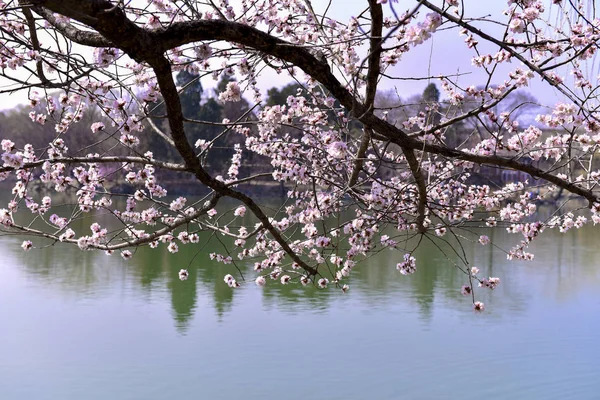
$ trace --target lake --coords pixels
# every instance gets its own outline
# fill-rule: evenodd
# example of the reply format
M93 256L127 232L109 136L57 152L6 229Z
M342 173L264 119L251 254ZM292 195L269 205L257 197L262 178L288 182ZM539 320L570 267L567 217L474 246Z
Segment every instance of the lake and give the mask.
M384 251L357 268L349 278L350 290L304 288L298 285L281 286L269 280L263 289L250 282L233 291L223 281L223 276L235 270L208 260L208 250L181 246L179 253L140 250L129 262L100 252L82 252L73 247L55 246L23 253L20 238L0 237L0 399L157 399L176 398L231 399L600 399L600 230L590 227L564 234L549 230L532 248L536 260L529 262L508 262L504 253L490 246L464 244L469 258L487 275L500 277L502 283L493 291L476 292L486 306L484 313L473 313L469 299L459 293L465 277L429 243L417 250L417 273L404 277L394 268L402 254ZM507 249L519 236L494 231L492 240ZM180 281L176 273L187 266L191 274L187 281ZM245 275L252 281L251 265L245 265Z

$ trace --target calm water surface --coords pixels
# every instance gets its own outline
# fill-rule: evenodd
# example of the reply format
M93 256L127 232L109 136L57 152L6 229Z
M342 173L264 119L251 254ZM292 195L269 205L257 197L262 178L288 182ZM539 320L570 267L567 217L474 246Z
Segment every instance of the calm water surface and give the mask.
M600 399L600 231L589 228L563 235L549 231L533 248L536 261L525 263L507 262L504 254L489 247L467 245L466 250L474 264L503 280L495 292L481 292L487 310L482 314L473 314L468 300L458 293L465 279L438 251L425 245L417 252L418 270L412 277L401 276L394 268L399 256L391 252L381 253L356 270L350 280L351 290L346 294L333 290L274 285L260 288L251 283L232 291L221 279L230 269L210 262L204 249L190 266L190 280L179 282L177 272L188 264L197 250L182 247L179 253L139 251L131 261L67 247L55 247L23 253L16 238L0 238L0 399L163 399L170 398L243 399ZM507 245L518 238L495 232L495 242Z

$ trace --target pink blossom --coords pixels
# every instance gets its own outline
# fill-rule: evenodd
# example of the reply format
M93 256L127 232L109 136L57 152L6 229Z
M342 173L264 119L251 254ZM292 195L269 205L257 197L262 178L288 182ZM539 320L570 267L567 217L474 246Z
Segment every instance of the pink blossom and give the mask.
M219 100L226 102L228 101L237 102L241 100L241 91L239 86L237 82L228 82L227 86L225 91L219 94Z
M174 253L178 252L178 247L176 243L175 242L171 242L167 247L167 248L170 253Z
M228 274L224 277L225 284L226 282L229 287L234 288L239 287L240 285L233 277L232 275Z
M405 254L404 257L404 261L400 263L398 263L396 267L400 272L400 273L404 275L408 275L414 273L416 270L416 261L415 257L414 257L409 254Z
M259 286L265 286L266 282L265 278L262 276L260 276L256 278L255 283Z
M346 143L339 141L337 141L332 143L328 146L327 151L329 155L335 158L340 159L345 157L347 151L347 147Z
M96 48L94 51L94 58L99 67L104 68L108 67L120 54L120 50L113 48Z
M3 151L8 152L12 151L15 147L15 145L13 141L7 139L3 139L1 142L1 146Z
M179 272L179 278L182 282L183 281L187 280L189 276L189 272L185 269L181 269Z
M234 214L235 216L244 217L244 216L246 212L246 208L244 206L240 206L235 209Z
M330 281L326 278L320 278L317 283L319 288L324 289L322 288L326 288L329 282Z
M4 166L15 168L19 168L23 167L24 164L23 159L21 154L3 153L2 155L2 159L4 163Z
M178 211L182 209L185 205L187 201L187 199L183 197L178 197L176 200L172 201L170 205L170 209L173 211Z
M510 30L515 33L519 33L524 32L525 28L525 24L523 20L517 17L513 17L510 22L509 27Z

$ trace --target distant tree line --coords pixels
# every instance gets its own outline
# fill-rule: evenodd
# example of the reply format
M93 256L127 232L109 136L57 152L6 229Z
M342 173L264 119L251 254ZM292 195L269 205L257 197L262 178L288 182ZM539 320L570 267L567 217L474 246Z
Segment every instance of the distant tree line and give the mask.
M187 138L192 144L199 141L212 142L210 157L205 157L207 170L216 175L227 173L236 144L242 144L245 139L244 135L228 128L224 121L236 121L242 117L248 129L255 134L258 108L251 110L248 101L242 97L238 102L219 102L218 97L234 79L224 73L213 91L204 91L200 76L184 69L176 74L176 82L179 88ZM376 98L376 112L395 125L409 130L413 124L416 132L421 123L434 126L457 115L474 106L475 99L467 99L458 106L442 99L440 91L435 83L429 83L422 93L403 98L394 91L380 91ZM491 132L506 131L512 128L502 125L501 114L511 114L511 120L532 122L540 107L535 97L526 91L520 90L510 94L507 100L483 114L479 114L450 125L442 132L438 132L440 141L449 147L472 146ZM11 110L0 113L0 134L4 137L11 137L19 148L28 143L37 149L44 148L53 137L58 137L54 123L40 124L31 124L30 107L20 105ZM74 118L68 135L59 135L70 149L80 149L81 156L91 153L119 152L118 135L112 140L98 140L86 131L93 122L102 121L108 126L113 125L109 118L94 105L90 105ZM137 149L140 155L148 151L161 155L162 159L174 162L181 162L181 157L173 146L169 146L161 135L149 134L151 130L161 130L164 137L169 135L164 104L160 98L149 112L150 120L141 122L144 131L140 137L140 145ZM309 89L297 83L290 83L280 88L274 87L268 89L264 105L286 107L288 97L300 94L309 101L315 90L323 92L323 88ZM269 159L243 149L241 168L245 175L258 174L269 170ZM174 171L160 171L157 176L169 180L190 179ZM361 137L363 129L362 124L353 119L349 131L353 137ZM299 140L303 133L290 125L278 128L283 132ZM329 109L327 115L332 124L338 122L339 116ZM494 179L494 171L483 169L484 180ZM56 97L54 101L60 103L62 97ZM56 122L64 117L56 114ZM387 175L384 168L379 174Z

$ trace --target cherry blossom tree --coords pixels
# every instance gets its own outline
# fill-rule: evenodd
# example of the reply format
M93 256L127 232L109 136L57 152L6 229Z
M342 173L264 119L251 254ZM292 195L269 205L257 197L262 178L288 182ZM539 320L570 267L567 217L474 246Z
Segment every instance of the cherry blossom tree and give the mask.
M350 20L336 19L329 7L318 7L309 0L119 0L0 0L2 93L27 91L32 124L52 124L55 133L46 146L16 145L10 137L3 138L1 176L12 188L13 199L0 212L2 231L29 236L22 246L26 251L38 246L35 242L73 244L84 250L102 250L129 259L140 246L163 247L174 253L182 246L198 246L204 232L233 237L235 246L210 256L222 263L254 263L255 277L225 275L224 280L232 289L247 281L332 287L348 291L347 278L360 262L382 250L398 252L397 271L408 276L420 266L413 252L422 241L441 243L452 237L491 245L478 229L497 226L517 234L514 248L506 250L508 259L532 259L527 246L546 229L567 230L600 221L600 204L597 188L600 173L594 160L600 138L597 79L588 71L600 38L600 19L595 19L593 5L570 1L508 0L504 14L473 18L467 2L457 0L400 2L381 0L348 3L357 9ZM483 78L474 85L462 85L454 65L448 65L446 74L406 76L400 73L403 58L438 35L450 33L472 54L464 61ZM181 70L198 79L229 77L217 99L224 105L244 99L250 106L238 119L218 122L191 120L182 113L181 95L192 85L178 86L175 76ZM405 79L422 79L441 88L440 102L428 102L428 109L400 122L392 118L394 105L377 108L377 92L397 85ZM514 92L535 80L555 90L564 100L543 109L531 126L518 126L519 103L499 115L494 112ZM484 309L475 292L495 288L500 282L476 268L458 247L446 266L462 270L466 280L462 290L477 312ZM285 204L274 212L241 190L241 185L256 181L264 185L284 182L288 190ZM259 83L265 74L288 76L300 89L282 105L267 105ZM209 193L202 198L170 197L169 180L160 181L162 171L178 172ZM66 138L89 111L99 117L85 129L99 147L68 148ZM233 146L226 174L215 175L206 168L216 150L212 146L225 136ZM465 120L486 122L480 138L457 145L445 135ZM536 218L538 205L559 190L568 194L573 207L561 207L547 219ZM483 184L472 178L486 169L517 171L521 182ZM218 129L213 138L192 143L185 132L190 124ZM149 138L157 139L178 158L140 151ZM267 161L267 173L241 168L249 154ZM220 204L229 197L240 204L225 212ZM189 274L183 267L179 277L184 281ZM82 230L78 221L93 221Z

